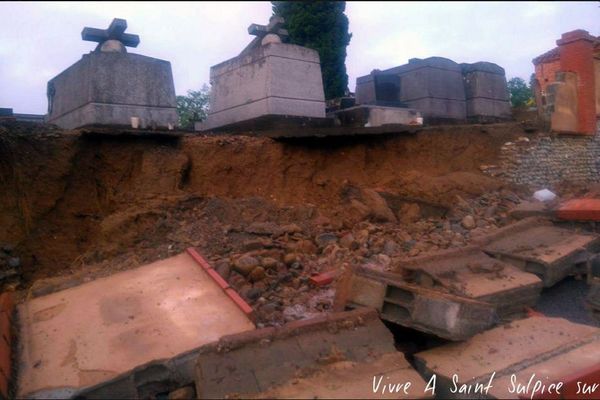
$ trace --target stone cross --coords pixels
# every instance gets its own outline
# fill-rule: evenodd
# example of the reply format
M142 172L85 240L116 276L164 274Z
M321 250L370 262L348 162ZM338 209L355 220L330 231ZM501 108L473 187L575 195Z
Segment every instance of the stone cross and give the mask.
M127 28L127 23L125 19L114 18L108 29L101 29L86 27L83 30L81 34L83 40L87 41L98 42L99 44L96 50L104 50L103 45L109 41L118 41L123 46L135 47L139 44L140 40L138 35L125 33L124 32ZM122 51L124 51L124 47L123 47Z
M285 22L284 18L277 16L272 16L269 21L268 25L251 24L248 28L248 34L256 36L252 41L240 54L244 54L246 52L263 44L263 41L271 38L270 42L276 41L280 42L288 37L288 31L282 28Z

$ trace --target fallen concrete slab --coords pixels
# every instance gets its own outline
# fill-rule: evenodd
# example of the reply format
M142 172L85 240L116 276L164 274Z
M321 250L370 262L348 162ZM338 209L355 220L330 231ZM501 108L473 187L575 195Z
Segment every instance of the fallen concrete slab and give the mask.
M490 303L496 307L496 312L500 318L505 318L512 314L522 312L528 307L535 305L543 286L541 281L536 275L523 271L512 265L493 258L485 254L478 247L470 246L465 248L445 251L422 257L417 257L401 264L397 267L409 283L414 283L420 286L442 291L456 295Z
M341 361L322 367L313 374L307 377L298 378L249 398L285 398L300 399L339 398L343 399L356 398L364 399L371 398L385 398L392 399L405 398L409 399L432 398L425 391L425 383L419 374L406 360L403 354L398 352L385 354L375 361L362 363L346 361Z
M415 354L417 369L431 382L435 374L436 388L436 395L443 398L564 398L548 391L551 384L563 383L559 393L566 394L569 399L577 389L577 382L590 384L597 383L600 376L600 329L584 325L576 324L560 318L533 317L522 320L518 320L477 335L465 342L449 344ZM600 389L596 385L596 392L579 398L597 398L600 393Z
M517 223L501 229L490 235L476 241L486 253L500 260L508 262L523 270L538 275L542 280L545 287L549 287L572 274L586 272L587 264L600 250L600 235L579 232L554 226L550 221L538 218L527 218Z
M334 313L307 320L296 321L279 328L268 328L224 337L217 342L206 345L200 350L196 370L196 393L199 398L251 397L264 398L312 398L323 396L327 398L370 397L380 397L385 384L412 381L409 397L423 396L424 381L406 361L403 354L396 351L392 334L379 319L376 310L364 308L348 312ZM383 374L380 393L373 393L373 378Z
M588 198L583 198L579 199L572 199L561 204L556 211L556 215L559 219L571 221L600 221L600 199Z
M155 360L169 359L205 344L218 340L221 336L256 329L248 315L211 276L206 266L202 266L187 252L174 257L27 301L18 307L20 343L18 397L64 398L76 395ZM132 392L122 391L117 385L111 388L110 397L132 397Z
M491 327L497 320L496 307L490 303L472 299L438 290L430 289L407 283L400 274L380 271L363 266L348 272L338 286L337 290L345 294L336 297L336 309L339 302L350 308L365 306L377 309L384 320L451 340L464 340L478 333Z

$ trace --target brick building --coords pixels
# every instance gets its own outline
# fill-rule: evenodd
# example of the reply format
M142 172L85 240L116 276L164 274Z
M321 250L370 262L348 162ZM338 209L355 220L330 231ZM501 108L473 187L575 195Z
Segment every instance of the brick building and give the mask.
M597 129L597 119L600 114L600 38L590 35L586 30L576 30L562 34L557 43L557 47L533 59L536 78L535 93L540 115L549 122L552 130L560 132L593 135Z

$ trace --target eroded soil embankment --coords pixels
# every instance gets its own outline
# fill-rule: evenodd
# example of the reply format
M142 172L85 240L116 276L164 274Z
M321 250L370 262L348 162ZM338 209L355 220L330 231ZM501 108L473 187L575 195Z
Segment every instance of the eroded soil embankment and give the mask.
M16 246L15 252L22 258L25 281L66 273L86 264L133 254L136 264L165 256L191 245L198 246L209 255L235 248L230 232L245 224L260 221L274 221L280 224L295 223L308 230L326 220L334 228L349 228L364 218L389 219L369 210L378 206L355 195L368 187L384 195L388 205L402 224L402 211L416 204L422 216L442 211L456 200L456 193L466 198L499 188L499 183L481 174L479 168L483 164L494 164L503 143L524 133L517 124L428 128L415 135L286 142L246 137L211 137L187 136L182 138L86 136L73 132L37 128L36 132L0 125L0 241Z

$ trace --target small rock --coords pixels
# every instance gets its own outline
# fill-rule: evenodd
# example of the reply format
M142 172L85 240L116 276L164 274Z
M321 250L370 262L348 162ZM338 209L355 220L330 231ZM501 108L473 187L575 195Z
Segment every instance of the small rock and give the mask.
M215 271L223 278L227 280L229 277L231 272L231 268L228 262L226 261L221 261L216 264Z
M369 216L376 221L381 222L397 222L396 217L389 207L387 203L383 197L376 191L372 189L363 189L361 193L364 201L364 203L369 210Z
M355 241L354 236L352 233L348 233L341 238L339 242L340 245L345 248L354 249L358 248L358 243Z
M304 231L296 224L292 223L287 225L281 226L281 230L285 233L291 234L296 233L300 233Z
M271 269L276 267L278 263L279 262L275 259L270 257L264 257L266 258L262 258L261 263L262 266L267 269Z
M417 256L420 252L420 250L418 248L414 247L408 252L408 256L413 257Z
M498 207L494 205L489 207L485 210L484 217L486 218L490 218L494 217L498 210Z
M413 223L421 218L421 210L420 206L416 203L409 203L401 206L401 207L398 211L398 218L401 222L406 223Z
M298 261L298 255L295 253L289 253L284 256L284 263L289 266Z
M182 400L195 399L196 397L196 393L194 388L190 386L186 386L173 391L169 393L168 398L170 400Z
M259 265L259 261L254 257L248 255L244 255L239 258L233 263L233 269L238 272L244 275L248 275L253 269Z
M262 292L260 289L256 288L252 288L246 291L246 297L252 301L257 299L261 296Z
M467 215L462 219L461 224L465 229L470 229L468 230L474 229L477 225L473 216L469 215Z
M265 270L263 267L257 266L250 273L248 277L250 281L255 282L257 282L265 278Z
M397 253L400 249L400 246L394 241L390 239L389 239L385 241L383 248L383 253L388 256L392 256Z
M330 244L338 242L337 241L337 235L335 235L335 233L328 232L318 235L315 239L315 241L318 246L322 248L325 247Z
M16 257L12 257L8 259L7 264L9 268L18 268L21 264L20 258Z

